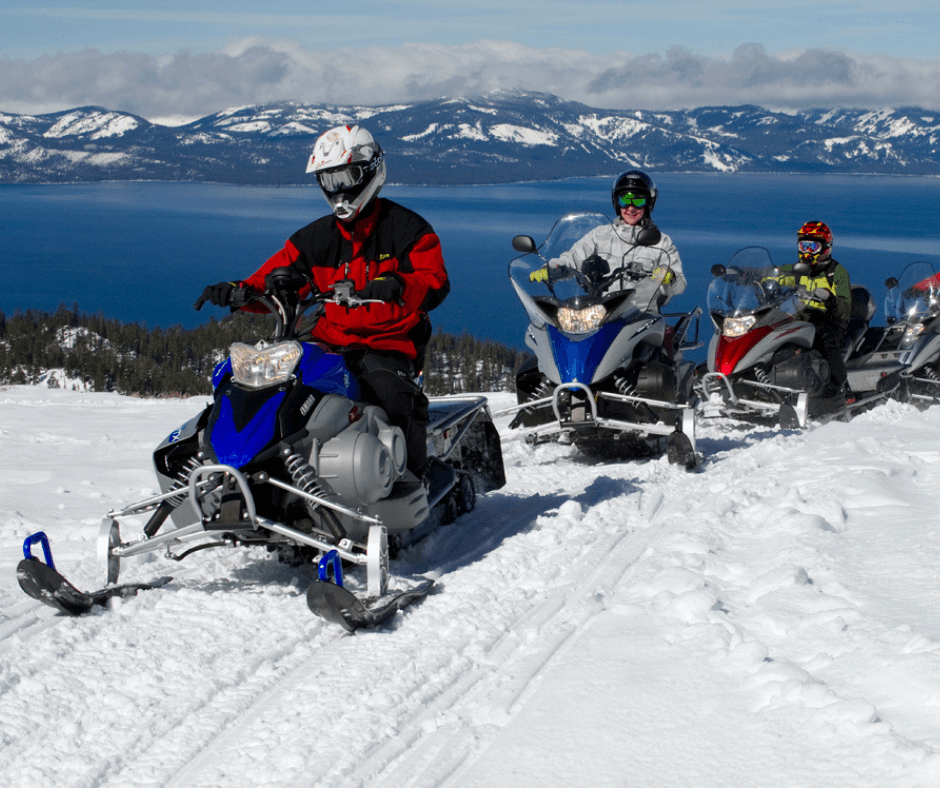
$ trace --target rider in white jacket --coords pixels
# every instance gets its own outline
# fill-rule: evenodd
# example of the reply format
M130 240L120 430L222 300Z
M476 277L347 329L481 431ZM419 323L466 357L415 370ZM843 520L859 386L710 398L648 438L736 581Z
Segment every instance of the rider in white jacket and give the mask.
M609 265L611 274L619 267L628 267L649 275L650 279L635 284L629 280L617 279L607 292L623 289L624 285L636 288L641 299L647 290L652 307L660 307L685 290L687 285L678 251L669 236L659 232L649 218L659 193L650 176L637 170L624 172L616 181L612 189L612 201L617 217L612 224L599 226L583 237L568 251L550 261L547 267L534 272L530 277L533 281L543 281L551 275L551 269L574 267L583 271L584 265L593 254L601 257Z

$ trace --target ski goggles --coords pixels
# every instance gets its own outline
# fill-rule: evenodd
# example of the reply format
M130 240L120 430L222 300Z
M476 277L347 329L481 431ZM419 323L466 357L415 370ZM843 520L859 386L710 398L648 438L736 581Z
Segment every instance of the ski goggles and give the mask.
M633 206L639 208L645 207L647 202L647 197L634 194L630 192L625 192L617 195L617 202L621 208L626 208L632 205Z
M368 174L376 169L383 159L384 154L380 154L367 163L361 163L348 164L338 168L321 171L316 174L317 180L322 190L329 195L353 190L363 184Z
M798 240L798 251L802 253L817 254L823 250L823 245L821 242L812 240Z
M351 164L338 169L318 172L316 176L321 189L330 194L351 190L363 182L365 175L365 168L358 164Z

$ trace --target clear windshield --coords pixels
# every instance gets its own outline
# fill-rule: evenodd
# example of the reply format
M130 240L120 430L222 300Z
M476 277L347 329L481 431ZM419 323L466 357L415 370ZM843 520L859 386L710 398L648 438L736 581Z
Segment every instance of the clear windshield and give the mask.
M885 300L885 312L888 321L892 323L907 319L922 320L940 312L940 283L931 263L919 261L908 265L899 277L897 286L888 290Z
M615 228L608 218L598 213L577 213L562 217L536 251L512 260L509 266L510 278L533 323L540 326L546 322L545 313L539 308L540 304L583 309L616 292L631 291L630 300L634 309L645 311L653 307L662 287L649 275L660 259L665 267L665 254L658 248L635 245L628 241L620 242Z
M782 286L779 282L780 271L774 267L769 251L762 247L748 247L736 253L724 268L724 273L714 278L709 286L707 294L707 308L711 313L725 317L736 317L753 314L763 309L776 307L793 315L801 307L796 297L796 286Z

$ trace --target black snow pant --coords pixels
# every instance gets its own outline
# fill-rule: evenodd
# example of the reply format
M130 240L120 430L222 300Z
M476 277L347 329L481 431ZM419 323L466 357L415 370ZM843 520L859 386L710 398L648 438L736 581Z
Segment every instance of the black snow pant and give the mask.
M815 336L813 348L819 351L830 367L830 382L823 394L827 396L833 396L841 391L842 387L847 381L847 373L843 357L843 351L847 333L846 328L827 321L815 322Z
M348 366L357 377L365 400L381 407L385 410L391 424L402 429L406 439L407 467L420 479L427 470L427 426L429 418L429 403L427 397L415 382L415 363L402 353L358 350L345 353L344 357Z

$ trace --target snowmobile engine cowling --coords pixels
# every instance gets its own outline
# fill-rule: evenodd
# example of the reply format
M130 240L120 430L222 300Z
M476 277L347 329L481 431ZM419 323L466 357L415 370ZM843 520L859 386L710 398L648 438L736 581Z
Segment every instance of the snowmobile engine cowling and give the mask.
M319 475L342 500L345 505L367 505L388 496L397 475L394 461L388 449L376 435L366 432L346 431L327 441L319 451Z

